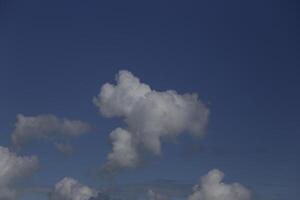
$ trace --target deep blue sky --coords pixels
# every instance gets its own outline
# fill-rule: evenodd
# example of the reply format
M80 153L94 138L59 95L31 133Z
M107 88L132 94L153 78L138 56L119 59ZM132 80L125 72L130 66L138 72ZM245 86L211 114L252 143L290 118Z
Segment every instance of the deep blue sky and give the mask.
M16 1L0 0L0 141L1 146L10 146L10 135L17 114L33 115L49 113L62 117L87 121L94 126L92 133L73 141L77 150L74 155L66 158L53 149L48 142L37 142L26 147L22 153L39 155L42 166L41 170L29 181L32 186L51 186L64 176L70 176L95 187L107 182L99 178L91 178L91 174L103 163L110 147L107 141L109 132L122 121L102 118L92 102L92 97L97 95L102 84L106 82L113 82L115 74L121 69L127 69L157 90L175 89L179 92L197 92L202 100L208 104L211 110L211 115L207 137L198 142L187 136L180 138L177 144L165 144L162 158L154 158L145 166L137 170L123 173L116 178L119 183L150 182L159 179L169 179L187 183L195 184L202 175L212 168L218 168L226 173L226 180L239 182L251 188L257 199L272 200L287 200L299 198L300 169L300 134L300 92L300 48L299 5L292 1L109 1L40 1L36 0ZM27 199L36 199L32 196L28 195Z

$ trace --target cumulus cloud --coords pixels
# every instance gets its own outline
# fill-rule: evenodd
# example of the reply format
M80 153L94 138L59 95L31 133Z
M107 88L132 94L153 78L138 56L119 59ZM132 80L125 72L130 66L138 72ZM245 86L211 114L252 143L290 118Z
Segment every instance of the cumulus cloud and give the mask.
M49 196L49 200L88 200L92 198L97 196L97 191L87 186L83 185L73 178L65 177L55 185L53 190L51 191Z
M162 139L167 138L175 137L184 132L189 132L195 135L202 136L205 132L206 126L208 122L209 109L202 103L196 94L179 94L173 90L169 90L161 92L151 89L149 85L140 82L140 80L128 71L120 71L116 77L116 85L108 83L103 85L98 96L93 99L94 103L99 109L103 116L108 117L122 117L128 126L125 128L118 128L111 132L110 136L113 147L113 151L109 154L106 166L112 168L135 167L140 160L142 150L157 155L161 154L161 145Z
M130 132L121 128L118 128L111 132L110 137L112 142L113 148L112 153L111 151L108 155L108 160L110 161L109 165L113 165L110 167L117 166L115 165L120 166L133 167L138 163L139 157L134 141L133 136Z
M89 131L91 127L86 123L76 120L62 119L50 114L46 115L30 116L25 116L21 114L17 114L17 120L15 124L15 128L12 134L12 141L15 146L19 147L32 140L36 139L40 139L54 137L58 137L67 138L79 136Z
M37 170L38 166L38 161L37 157L33 156L18 156L14 153L10 152L8 148L2 147L0 145L0 200L12 200L16 199L17 194L15 189L13 187L14 183L18 180L25 177L30 175L35 171Z
M195 185L193 194L188 197L188 200L249 200L251 199L251 195L249 190L243 186L238 183L228 184L222 182L224 175L221 171L215 169L210 171L209 171L207 175L203 176L199 185Z

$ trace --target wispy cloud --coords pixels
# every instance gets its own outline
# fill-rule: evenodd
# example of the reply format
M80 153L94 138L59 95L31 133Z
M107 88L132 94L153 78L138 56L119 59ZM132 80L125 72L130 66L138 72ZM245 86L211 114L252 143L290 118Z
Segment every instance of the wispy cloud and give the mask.
M55 116L50 114L33 116L25 116L21 114L17 114L17 120L15 124L15 128L12 133L12 141L15 147L20 148L25 144L33 140L41 139L58 138L67 139L79 136L86 133L90 130L90 125L86 123L79 120L72 120L64 118L59 118ZM55 145L58 149L64 151L66 146L62 147L62 145Z

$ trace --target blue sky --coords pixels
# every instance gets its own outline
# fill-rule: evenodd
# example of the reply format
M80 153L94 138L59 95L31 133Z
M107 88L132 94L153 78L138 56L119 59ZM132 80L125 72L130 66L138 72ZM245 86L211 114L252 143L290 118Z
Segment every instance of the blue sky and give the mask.
M296 199L299 195L300 169L299 124L300 101L299 56L299 4L295 1L206 1L170 2L115 1L109 2L91 1L87 2L77 1L8 1L2 0L0 6L0 89L1 93L0 106L0 145L9 147L12 143L10 139L18 113L31 116L50 113L60 117L82 120L91 124L92 129L89 133L71 141L75 150L74 154L66 157L55 150L49 141L35 141L23 148L20 154L39 156L41 169L31 178L27 179L21 184L34 187L51 187L63 177L68 176L75 178L86 184L96 187L111 185L112 181L95 174L99 167L103 164L110 149L109 134L113 129L124 124L119 118L107 119L100 115L92 100L99 92L102 85L107 82L114 83L114 77L119 70L126 69L156 90L161 91L173 89L180 93L198 93L201 100L207 104L211 112L207 134L203 139L198 140L188 135L182 135L173 143L163 143L163 155L156 157L151 157L146 164L135 170L129 170L121 173L114 179L120 184L150 183L160 180L173 180L179 183L195 184L202 175L214 168L222 170L226 175L225 181L239 182L251 189L256 199L273 200ZM22 199L47 199L42 195L28 193Z

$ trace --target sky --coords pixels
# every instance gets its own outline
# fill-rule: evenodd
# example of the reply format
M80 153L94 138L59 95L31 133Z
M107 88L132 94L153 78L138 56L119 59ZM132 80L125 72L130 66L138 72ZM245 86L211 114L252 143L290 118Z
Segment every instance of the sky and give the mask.
M300 51L299 3L295 1L106 1L36 1L0 0L0 147L0 167L11 167L0 175L0 193L16 193L19 200L61 200L54 190L67 183L75 186L76 190L94 194L99 190L108 190L130 200L144 198L142 193L153 200L171 199L206 200L249 200L248 191L254 200L288 200L299 197L300 169L299 123ZM214 199L206 188L208 181L217 190L223 186L218 185L225 173L224 182L235 191L241 191L241 197L231 197L232 193ZM235 181L240 184L237 189L234 185ZM136 86L140 89L132 91ZM88 200L84 197L78 200Z

